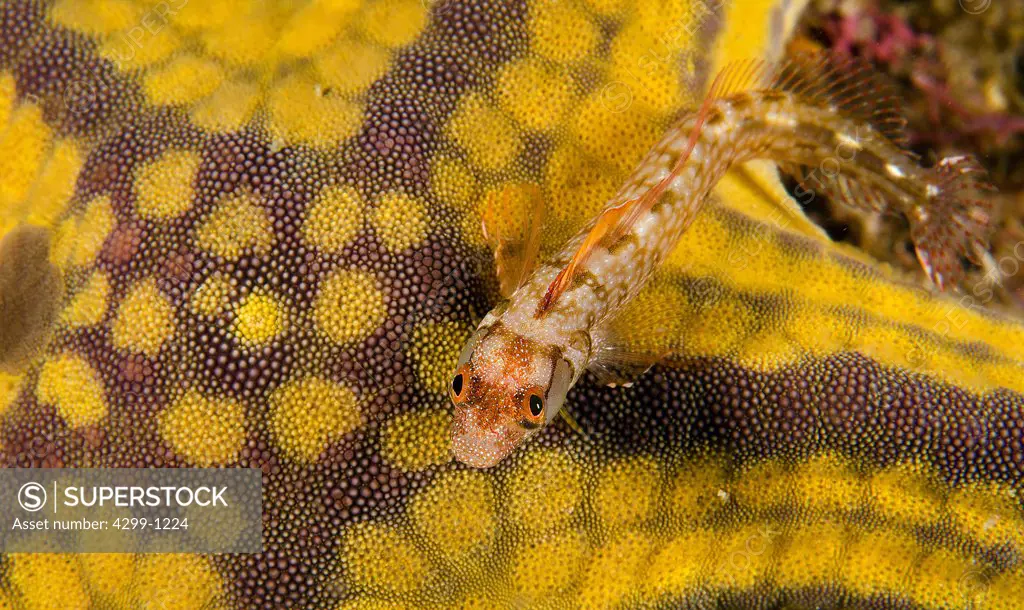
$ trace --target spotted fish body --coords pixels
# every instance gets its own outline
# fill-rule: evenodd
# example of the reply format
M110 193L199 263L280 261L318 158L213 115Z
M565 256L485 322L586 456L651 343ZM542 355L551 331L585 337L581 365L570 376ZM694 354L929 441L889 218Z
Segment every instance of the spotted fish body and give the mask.
M453 396L457 408L452 428L453 450L458 459L475 467L492 467L558 414L567 392L588 368L609 383L617 380L609 369L623 362L633 375L645 371L654 361L626 354L608 325L639 292L684 234L713 187L734 164L767 158L787 167L821 167L818 188L854 205L881 211L900 211L909 217L921 264L939 287L954 275L958 249L969 255L984 247L985 215L979 203L959 198L960 192L984 187L974 179L977 166L967 158L944 159L934 168L921 168L889 135L849 110L851 96L836 101L795 79L786 65L771 73L768 87L715 97L714 90L701 109L685 117L654 146L602 213L587 225L553 257L543 262L509 299L485 317L460 359ZM840 91L847 91L853 82L841 81ZM949 224L962 228L962 234L944 228Z

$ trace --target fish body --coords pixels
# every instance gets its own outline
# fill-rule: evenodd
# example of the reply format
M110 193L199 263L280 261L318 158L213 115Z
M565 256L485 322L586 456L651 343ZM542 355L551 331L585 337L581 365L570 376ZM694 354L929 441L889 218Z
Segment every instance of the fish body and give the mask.
M853 205L908 215L920 261L934 282L941 286L955 276L959 253L974 254L984 247L987 216L981 203L961 197L964 192L983 188L976 163L966 157L945 159L933 168L923 168L899 146L898 137L868 120L891 118L864 98L873 92L853 88L859 81L850 77L824 82L804 77L790 63L779 68L740 67L719 76L702 108L684 117L653 147L605 209L554 256L542 261L506 301L486 315L461 355L450 392L457 408L452 427L453 451L458 460L476 467L494 466L559 413L569 390L588 369L609 382L611 368L622 363L639 374L654 361L632 357L617 340L609 324L638 293L681 238L715 185L733 165L756 159L770 159L786 167L819 168L816 187ZM732 93L744 75L762 83L762 87ZM856 111L874 107L869 116Z

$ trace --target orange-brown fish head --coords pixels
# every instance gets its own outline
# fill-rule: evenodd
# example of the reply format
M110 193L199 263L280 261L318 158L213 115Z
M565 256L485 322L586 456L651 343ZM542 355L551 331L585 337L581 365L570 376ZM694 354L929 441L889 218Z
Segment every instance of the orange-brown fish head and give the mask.
M563 359L559 348L531 341L510 331L499 322L487 328L480 328L467 345L454 373L449 391L455 410L451 431L453 453L457 460L475 468L489 468L499 463L553 418L561 407L573 378L571 365Z

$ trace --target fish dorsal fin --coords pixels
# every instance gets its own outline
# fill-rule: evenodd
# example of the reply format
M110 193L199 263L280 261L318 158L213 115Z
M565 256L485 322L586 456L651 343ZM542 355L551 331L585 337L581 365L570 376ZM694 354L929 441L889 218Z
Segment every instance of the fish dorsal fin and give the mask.
M536 310L536 317L542 317L570 286L596 248L613 244L645 213L651 210L665 190L681 172L694 148L715 101L743 91L783 91L798 97L802 103L818 104L834 108L851 119L865 121L895 144L906 148L905 122L899 110L898 99L876 75L869 64L858 60L833 58L828 52L798 54L776 65L760 60L748 60L731 63L718 73L694 118L685 147L668 175L640 196L616 203L602 212L572 258L551 283ZM849 197L871 193L853 193L853 186L844 183L841 190Z
M907 148L906 122L900 106L899 98L890 82L883 78L873 66L864 60L850 57L839 58L827 52L797 52L775 67L770 87L797 95L802 101L833 107L850 119L866 122L892 142L903 149Z
M668 175L639 197L625 200L604 210L572 258L551 283L539 304L536 313L537 318L543 316L557 300L572 284L579 271L598 246L611 244L620 239L635 222L653 207L669 184L677 177L691 154L714 101L764 82L771 73L769 64L760 60L745 60L729 64L716 76L696 116L690 131L686 147Z

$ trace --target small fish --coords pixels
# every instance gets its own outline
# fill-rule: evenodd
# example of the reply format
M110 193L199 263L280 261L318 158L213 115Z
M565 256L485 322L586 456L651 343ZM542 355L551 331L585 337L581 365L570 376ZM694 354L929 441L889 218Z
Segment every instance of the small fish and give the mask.
M755 159L770 159L787 169L822 168L810 186L852 206L907 215L919 260L931 280L940 288L955 281L962 270L961 254L976 259L987 249L989 210L984 201L971 200L968 195L987 188L979 165L968 156L949 157L926 169L902 147L902 121L891 96L885 96L868 68L819 56L791 59L775 67L757 61L729 66L718 75L700 109L683 117L647 155L604 211L553 256L528 270L528 265L498 265L521 274L513 280L501 278L508 298L486 315L460 355L449 393L456 407L451 430L454 457L470 466L484 468L496 465L559 414L572 387L587 369L608 385L624 385L651 367L660 356L631 353L614 334L611 322L638 293L681 238L712 189L731 166Z

